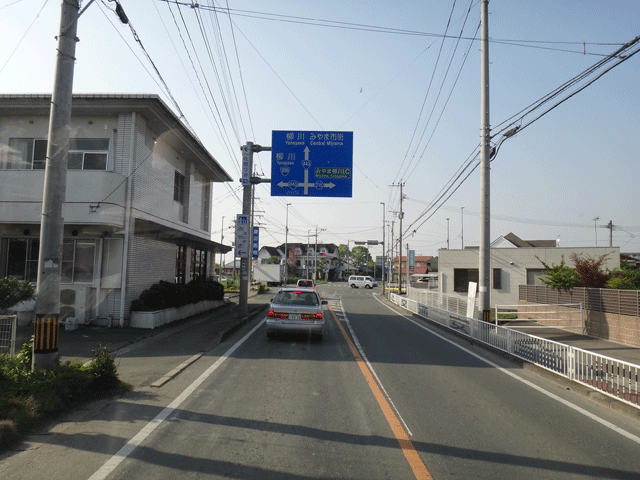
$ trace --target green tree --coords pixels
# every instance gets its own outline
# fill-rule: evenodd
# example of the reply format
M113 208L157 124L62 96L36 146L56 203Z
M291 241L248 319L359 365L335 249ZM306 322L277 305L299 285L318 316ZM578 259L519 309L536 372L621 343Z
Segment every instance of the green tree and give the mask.
M540 280L544 284L550 288L557 290L569 290L578 285L579 281L576 271L565 264L564 255L561 258L561 263L558 265L548 265L537 256L536 257L542 264L544 266L543 275Z
M361 268L361 267L366 265L372 260L371 256L367 247L361 246L355 246L352 250L352 257L353 257L352 261L353 265L357 268Z
M267 264L279 264L280 262L280 257L278 256L272 256L268 259Z
M630 266L625 260L621 260L620 268L615 269L611 274L610 278L606 284L607 288L627 290L640 290L640 268Z
M348 245L342 244L338 246L338 252L339 260L341 263L350 264L352 256L350 251Z

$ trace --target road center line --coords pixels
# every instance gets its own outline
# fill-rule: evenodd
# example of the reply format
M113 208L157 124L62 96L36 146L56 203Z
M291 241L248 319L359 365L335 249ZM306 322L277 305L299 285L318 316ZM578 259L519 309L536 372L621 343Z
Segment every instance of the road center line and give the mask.
M94 473L88 480L101 480L106 478L123 461L165 420L210 376L218 369L223 362L232 355L234 351L248 339L256 330L262 326L266 319L264 319L252 329L241 339L221 356L216 361L153 419L144 427Z
M336 324L339 328L349 347L362 373L366 380L402 450L417 480L432 480L433 478L426 467L397 416L395 414L393 410L361 355L335 314L334 310L329 305L329 309Z
M462 350L481 361L495 368L502 373L509 376L568 407L625 437L634 442L640 444L640 437L639 437L592 413L572 403L529 381L522 378L506 369L462 346L419 323L413 319L402 314L376 297L379 302L396 314L435 336Z

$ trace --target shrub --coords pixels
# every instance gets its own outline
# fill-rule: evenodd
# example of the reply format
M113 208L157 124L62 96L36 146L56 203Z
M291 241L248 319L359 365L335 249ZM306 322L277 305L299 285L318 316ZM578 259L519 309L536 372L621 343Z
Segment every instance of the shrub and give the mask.
M138 299L134 300L131 305L131 311L152 311L178 307L198 302L204 300L223 300L224 296L224 287L217 282L210 282L192 281L185 285L172 283L164 281L158 283L153 285L143 292Z
M611 275L609 272L605 272L601 270L604 261L608 255L606 254L596 258L589 257L583 258L576 254L572 254L571 257L575 265L575 270L578 277L579 286L590 288L605 288L606 285Z
M574 269L572 269L565 264L564 256L561 257L561 263L558 265L548 265L538 257L536 256L545 268L542 273L541 282L550 288L557 290L569 290L578 285L578 278Z
M35 293L35 287L28 282L22 282L12 277L6 277L4 278L0 278L0 311L5 310L13 306L22 301L27 300L33 297Z

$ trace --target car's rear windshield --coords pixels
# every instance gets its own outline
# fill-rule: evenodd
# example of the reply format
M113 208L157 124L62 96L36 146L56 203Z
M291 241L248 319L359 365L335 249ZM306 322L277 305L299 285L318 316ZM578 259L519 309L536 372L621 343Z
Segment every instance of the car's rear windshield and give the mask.
M298 286L305 287L309 287L313 285L312 281L298 281Z
M309 306L315 306L319 305L319 301L317 295L311 292L291 291L285 291L287 292L279 291L274 298L273 303L282 304L292 305Z

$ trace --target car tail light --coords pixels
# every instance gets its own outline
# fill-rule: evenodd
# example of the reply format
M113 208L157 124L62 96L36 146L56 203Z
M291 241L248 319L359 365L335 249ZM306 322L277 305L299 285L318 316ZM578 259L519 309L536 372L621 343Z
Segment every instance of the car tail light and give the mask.
M267 315L268 318L283 319L287 319L289 315L287 314L289 313L277 312L270 310Z
M313 314L302 314L301 317L302 319L307 320L322 320L323 318L323 314L320 312Z

